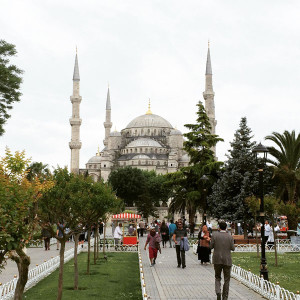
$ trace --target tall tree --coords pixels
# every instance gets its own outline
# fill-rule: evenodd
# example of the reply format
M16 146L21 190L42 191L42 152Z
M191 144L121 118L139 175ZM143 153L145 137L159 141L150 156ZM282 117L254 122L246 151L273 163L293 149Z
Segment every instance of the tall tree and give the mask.
M296 135L294 129L292 132L284 131L284 133L282 134L275 132L265 138L265 139L273 142L275 146L268 147L270 154L275 159L268 159L269 163L273 166L274 178L276 182L278 187L277 192L278 196L285 202L298 203L300 196L300 134Z
M35 162L31 163L27 170L28 171L27 178L27 179L31 181L32 180L36 177L37 177L42 181L43 181L50 177L51 172L50 171L47 164L43 164L42 162Z
M5 131L3 127L7 120L10 116L8 112L12 107L12 103L20 101L21 92L20 91L20 86L22 82L21 74L24 72L15 65L10 63L10 57L15 56L17 53L15 46L12 44L10 44L3 40L0 40L0 136L4 134Z
M253 153L252 150L255 145L251 140L253 136L251 135L252 131L247 125L247 120L244 116L240 121L239 128L235 133L233 142L230 143L231 147L227 156L228 160L226 161L223 169L220 173L220 179L214 184L212 193L209 197L209 204L212 214L217 218L223 218L227 220L231 220L237 222L241 222L245 224L252 216L251 212L246 202L246 198L257 192L258 186L257 162ZM245 229L243 233L247 233Z
M214 153L212 149L219 141L224 141L217 135L211 134L211 124L201 100L197 105L198 109L196 123L194 124L186 124L185 127L189 129L189 132L183 135L188 139L184 143L184 149L188 154L190 158L190 163L188 167L183 168L177 173L168 175L170 180L168 184L172 189L173 193L170 207L172 212L179 211L183 212L187 210L189 214L190 222L193 221L197 210L201 209L205 211L206 209L206 203L205 199L207 191L208 185L212 180L216 172L223 163L216 161ZM209 176L209 181L205 183L203 180L203 175Z

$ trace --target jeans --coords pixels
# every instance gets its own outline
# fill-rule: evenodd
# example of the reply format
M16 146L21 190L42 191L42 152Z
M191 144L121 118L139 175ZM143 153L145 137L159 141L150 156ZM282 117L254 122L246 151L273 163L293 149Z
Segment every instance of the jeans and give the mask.
M176 249L177 259L178 266L181 266L181 264L183 268L184 267L186 266L185 261L185 251L180 249L180 245L176 245Z
M169 239L170 247L172 247L172 243L173 239L172 241L173 235L174 234L170 234Z

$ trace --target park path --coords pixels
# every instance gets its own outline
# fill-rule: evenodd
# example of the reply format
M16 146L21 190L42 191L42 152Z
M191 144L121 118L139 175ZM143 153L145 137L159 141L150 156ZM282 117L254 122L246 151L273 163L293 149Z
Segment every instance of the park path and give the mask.
M29 269L35 268L37 264L39 265L43 263L43 262L51 259L51 258L59 255L59 251L57 250L56 249L56 244L50 246L50 250L45 252L44 248L29 248L27 249L27 253L30 257L31 259L31 263ZM11 260L8 260L6 265L4 269L0 273L0 282L3 284L13 279L14 275L18 275L18 271L16 263ZM72 242L67 242L66 245L66 250L70 249L70 248L74 247L74 243Z
M167 300L171 299L182 300L216 299L214 283L214 270L212 265L205 266L200 264L197 259L197 256L192 253L192 247L186 254L186 269L177 268L176 254L174 248L162 248L162 253L158 255L155 267L150 267L150 263L148 255L148 249L144 252L144 247L146 238L144 237L140 238L141 248L141 253L147 294L150 300L158 299L163 300ZM230 286L229 299L232 300L241 299L246 300L253 300L264 299L264 298L232 278L231 277Z

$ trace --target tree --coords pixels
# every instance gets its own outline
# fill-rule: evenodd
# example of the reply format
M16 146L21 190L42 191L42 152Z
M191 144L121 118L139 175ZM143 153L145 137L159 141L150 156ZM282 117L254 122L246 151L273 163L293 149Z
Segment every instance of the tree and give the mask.
M268 147L269 152L274 158L274 160L270 159L267 161L273 166L274 176L278 181L279 185L278 194L283 201L288 202L292 202L296 203L299 199L300 173L300 134L296 137L295 131L289 132L285 130L283 134L275 132L265 138L265 139L273 142L278 147Z
M20 91L20 86L22 82L21 74L24 72L10 62L9 58L16 55L17 53L15 46L12 44L10 44L3 40L0 40L0 136L4 134L4 125L6 121L10 116L8 112L12 107L12 103L20 101L21 94Z
M42 162L34 162L32 163L31 163L27 170L28 171L27 178L30 181L37 177L42 181L43 181L50 177L51 173L49 169L47 164L43 164Z
M171 212L179 211L183 213L186 209L189 214L189 221L193 222L196 211L201 209L206 212L206 199L207 191L217 171L222 164L223 163L216 161L214 153L212 149L218 142L224 140L211 133L211 125L203 105L199 100L198 107L196 124L186 124L185 127L189 129L189 132L183 135L188 139L184 143L184 149L188 154L190 158L190 163L188 167L182 168L179 172L168 175L169 180L168 185L173 192L170 208ZM203 175L207 176L210 179L205 183L203 180Z
M246 222L250 220L252 216L246 203L245 199L258 191L258 171L257 162L253 153L252 150L256 143L251 141L252 138L251 130L247 125L247 120L244 116L240 122L239 128L235 133L233 142L231 142L231 148L229 151L228 159L225 163L223 170L220 173L220 179L214 184L212 193L209 197L209 205L214 217L244 223L244 234L246 234ZM270 177L268 170L265 170L265 176L264 176L266 191L270 188L267 183Z
M14 299L22 299L23 292L28 279L28 271L30 263L30 257L26 254L24 250L33 239L33 235L38 224L36 216L36 203L44 191L52 186L53 182L49 181L40 182L38 178L28 182L26 170L30 161L25 158L25 152L17 152L13 155L8 148L4 156L0 161L0 246L1 250L0 261L1 266L7 256L16 262L18 268L19 276L16 287Z

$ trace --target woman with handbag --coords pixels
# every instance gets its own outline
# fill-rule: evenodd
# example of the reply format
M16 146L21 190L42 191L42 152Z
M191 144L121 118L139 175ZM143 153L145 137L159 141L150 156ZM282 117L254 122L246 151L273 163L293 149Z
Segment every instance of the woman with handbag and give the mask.
M149 256L151 264L150 266L152 267L154 266L156 262L157 254L158 250L160 250L160 235L156 233L155 228L153 228L149 231L151 232L148 234L144 249L145 251L147 246L149 243Z

